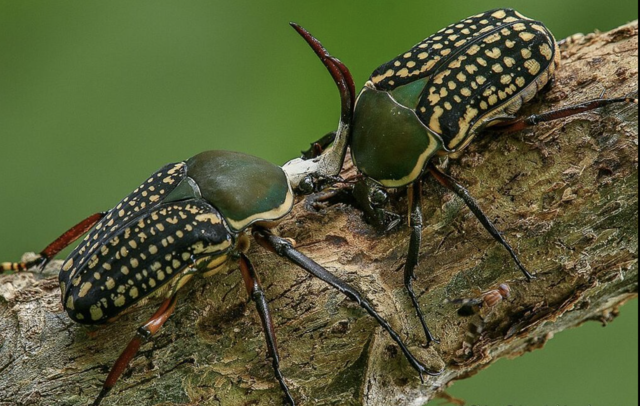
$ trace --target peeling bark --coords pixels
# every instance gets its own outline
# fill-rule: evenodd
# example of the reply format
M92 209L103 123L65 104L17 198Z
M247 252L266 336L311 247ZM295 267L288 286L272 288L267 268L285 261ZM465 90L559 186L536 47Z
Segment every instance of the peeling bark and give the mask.
M637 106L619 105L508 136L489 134L473 144L459 161L442 163L457 180L464 184L519 252L521 259L539 278L527 284L504 250L482 228L461 201L429 179L425 179L423 210L426 224L415 288L430 325L442 344L425 349L418 346L425 340L403 286L400 269L407 251L409 230L405 227L383 236L363 222L361 212L347 204L335 204L311 212L301 202L277 231L298 241L300 250L359 288L403 336L423 362L434 368L446 367L445 373L422 384L388 336L357 306L300 270L256 246L250 254L262 279L274 316L285 375L300 405L422 405L455 380L471 376L500 357L514 357L543 346L555 333L590 320L609 321L616 317L618 306L637 295L638 287L638 157L638 121ZM156 337L144 345L104 404L133 405L280 405L282 396L268 361L258 315L247 299L239 272L234 271L197 282L183 292L176 313ZM156 309L150 306L122 317L118 322L97 331L72 323L61 308L56 276L61 262L56 261L43 274L27 273L0 276L0 405L89 405L98 393L110 367L139 325ZM564 61L552 91L526 108L525 115L597 97L605 88L609 97L637 92L638 22L607 33L575 37L563 45ZM470 318L460 317L449 299L475 297L501 283L509 283L513 298ZM398 207L407 203L400 193Z

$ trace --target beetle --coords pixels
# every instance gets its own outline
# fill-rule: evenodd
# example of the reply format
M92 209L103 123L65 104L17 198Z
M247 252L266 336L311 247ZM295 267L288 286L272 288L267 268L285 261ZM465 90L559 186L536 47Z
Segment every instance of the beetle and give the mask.
M407 189L411 235L404 270L404 284L425 333L427 344L438 341L429 330L413 289L420 248L423 223L421 208L422 191L421 180L426 173L433 175L438 182L461 198L493 238L506 249L519 269L529 281L535 278L521 262L515 252L465 188L438 168L432 161L439 156L457 158L476 137L491 128L504 132L514 132L548 121L560 119L615 103L632 102L637 104L637 100L626 97L608 99L600 98L558 110L523 118L514 116L522 106L552 82L561 57L556 39L542 22L533 20L512 9L495 9L465 19L444 28L375 70L357 97L352 77L347 68L327 52L320 42L300 26L292 24L325 64L332 65L346 85L341 87L342 115L332 144L317 158L292 160L287 165L298 167L294 186L304 190L318 188L319 180L339 175L349 146L353 163L364 178L368 193L367 201L360 202L366 212L374 212L383 223L387 217L382 208L387 199L385 189Z
M259 313L275 375L285 395L285 403L296 405L281 372L274 328L266 298L258 276L246 253L250 244L250 234L262 246L289 260L336 289L357 303L377 321L400 347L410 364L419 374L436 375L441 372L429 370L412 355L400 337L357 290L297 250L291 241L274 234L271 229L292 210L295 198L289 179L290 175L278 166L256 157L236 152L214 150L201 153L185 161L167 165L156 172L108 212L94 214L77 224L43 250L37 258L29 262L2 263L0 272L10 270L21 271L37 266L42 267L64 248L87 232L86 236L63 263L59 276L62 304L71 319L82 324L96 325L109 322L126 312L151 300L161 300L161 305L154 315L143 325L113 365L93 406L98 405L109 392L143 343L159 330L176 308L178 292L195 276L208 277L227 269L234 260L238 262L246 288Z

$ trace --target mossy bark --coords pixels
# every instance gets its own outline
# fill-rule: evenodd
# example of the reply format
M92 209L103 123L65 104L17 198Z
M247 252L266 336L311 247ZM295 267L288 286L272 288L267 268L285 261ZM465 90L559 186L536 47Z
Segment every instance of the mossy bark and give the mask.
M470 376L500 357L512 357L543 346L554 333L594 319L605 322L615 318L617 307L638 293L638 118L636 105L618 105L549 124L511 136L488 134L473 144L460 160L440 163L468 189L539 278L528 284L504 250L483 229L461 201L427 177L424 182L424 232L416 290L430 325L442 343L424 350L419 346L425 339L403 287L401 268L407 251L409 231L406 227L382 236L364 222L360 211L343 203L309 212L301 202L277 232L297 241L300 250L360 289L403 336L422 360L433 368L446 367L444 374L423 385L388 336L360 308L299 269L256 246L249 252L262 279L274 316L285 375L300 405L421 405L454 380ZM176 313L156 337L144 345L104 404L131 405L280 405L283 399L267 358L259 318L247 297L239 272L233 271L193 283L182 295ZM61 263L55 261L43 274L28 273L0 276L0 405L90 405L112 364L136 330L154 310L150 305L97 332L73 323L62 310L55 274ZM563 62L553 89L522 112L528 114L580 102L600 95L617 96L638 92L638 26L634 23L608 33L574 37L563 45ZM473 297L504 282L510 284L513 298L472 318L461 318L449 299Z

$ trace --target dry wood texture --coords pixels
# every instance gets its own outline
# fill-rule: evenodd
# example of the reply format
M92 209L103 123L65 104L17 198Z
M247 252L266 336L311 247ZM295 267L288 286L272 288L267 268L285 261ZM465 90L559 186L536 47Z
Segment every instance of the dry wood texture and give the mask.
M298 241L300 250L358 287L404 336L425 363L434 368L446 367L445 374L422 385L390 339L365 313L319 281L255 245L250 254L262 278L275 319L283 363L283 371L300 405L421 405L454 380L468 377L500 357L512 357L543 346L554 333L593 319L612 320L620 304L638 295L637 105L619 105L508 136L488 135L473 144L460 160L443 163L447 170L471 191L539 279L527 284L504 250L484 230L460 201L429 178L425 179L423 211L426 225L416 288L430 324L442 343L425 350L419 347L424 337L404 289L400 269L407 251L409 229L402 227L388 235L380 235L363 221L360 211L346 204L335 204L310 212L301 202L277 232ZM196 282L182 294L176 313L157 337L143 347L104 405L280 405L282 397L268 361L259 319L245 292L239 272L232 272ZM0 277L0 405L78 405L92 403L111 365L137 328L155 310L151 306L127 315L110 327L94 331L72 323L61 309L56 276L58 261L43 274L25 273ZM553 89L523 113L539 112L596 97L605 89L610 97L638 92L638 28L636 23L606 33L575 37L563 44L563 62ZM470 297L505 282L511 286L513 298L478 317L461 318L447 299Z

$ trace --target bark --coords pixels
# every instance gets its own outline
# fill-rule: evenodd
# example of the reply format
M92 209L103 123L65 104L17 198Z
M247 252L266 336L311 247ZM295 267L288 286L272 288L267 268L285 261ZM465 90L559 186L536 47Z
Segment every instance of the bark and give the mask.
M539 278L528 284L503 249L489 236L463 204L429 178L425 179L423 243L415 287L429 324L442 343L424 350L422 330L403 288L401 267L407 251L409 232L407 226L383 236L363 221L361 212L348 204L331 204L314 211L301 202L277 231L296 240L301 251L359 288L402 335L422 361L433 368L446 367L444 374L423 385L388 336L358 307L307 274L254 244L250 254L262 279L275 320L284 373L300 405L422 405L455 380L469 377L499 358L513 357L543 346L555 333L590 320L611 321L622 303L638 295L637 105L618 105L509 136L490 134L475 142L459 160L441 164L466 187L513 244L524 262ZM176 313L156 337L144 346L104 404L131 405L280 405L282 396L268 361L258 315L247 297L239 272L234 271L195 282L182 294ZM90 405L112 364L136 330L155 309L151 305L122 317L118 322L97 331L72 323L61 308L57 283L58 260L44 272L0 276L0 405ZM563 45L564 62L551 91L525 109L525 115L596 98L605 88L609 97L637 92L637 22L607 33L573 37ZM511 299L468 319L459 316L449 299L473 297L504 282L512 288ZM399 208L407 205L402 192L397 197Z

